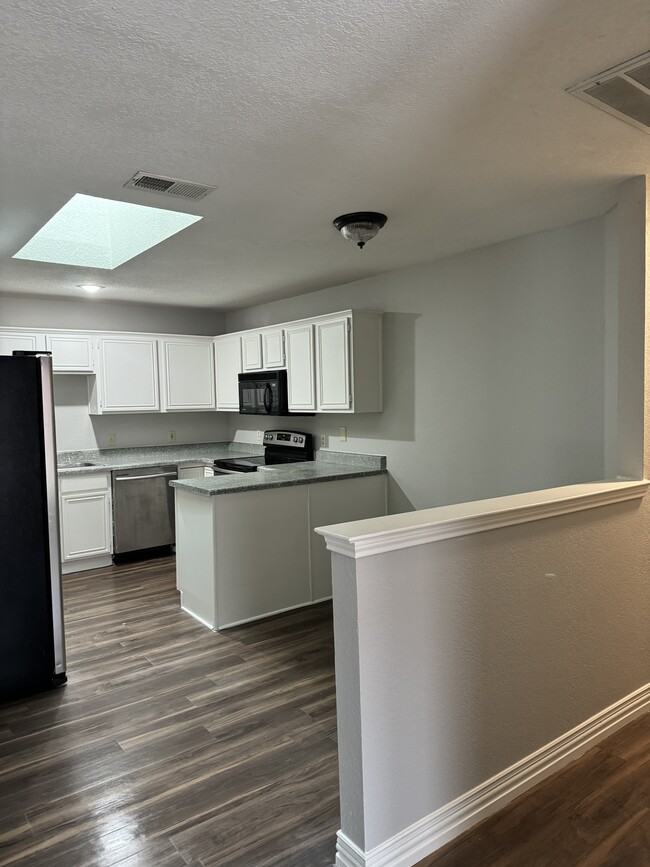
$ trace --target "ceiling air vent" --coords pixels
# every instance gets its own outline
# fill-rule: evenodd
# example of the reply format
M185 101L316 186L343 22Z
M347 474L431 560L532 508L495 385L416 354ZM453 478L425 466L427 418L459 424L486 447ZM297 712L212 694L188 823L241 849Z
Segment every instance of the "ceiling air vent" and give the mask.
M214 186L198 184L174 178L151 174L143 171L139 171L123 185L127 187L131 187L193 200L200 200L217 188Z
M644 54L634 58L567 89L567 92L580 98L649 134L650 132L650 50Z

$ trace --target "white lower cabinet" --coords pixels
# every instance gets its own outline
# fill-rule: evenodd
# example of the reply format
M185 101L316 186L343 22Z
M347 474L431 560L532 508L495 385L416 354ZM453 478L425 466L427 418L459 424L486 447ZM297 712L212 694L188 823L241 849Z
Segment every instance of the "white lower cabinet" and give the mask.
M108 473L92 473L84 475L61 477L59 481L61 547L64 574L109 565L112 561L112 523L110 477Z
M309 486L309 526L311 582L312 600L317 601L331 597L332 587L331 552L327 550L324 538L314 532L315 528L329 525L382 516L387 513L387 479L384 475L331 481Z
M192 478L206 478L214 476L214 468L204 464L198 465L186 465L178 467L178 480L184 480Z
M386 475L377 475L205 497L176 487L176 572L182 607L211 629L226 628L326 599L332 594L330 554L322 537L314 533L314 527L386 514Z

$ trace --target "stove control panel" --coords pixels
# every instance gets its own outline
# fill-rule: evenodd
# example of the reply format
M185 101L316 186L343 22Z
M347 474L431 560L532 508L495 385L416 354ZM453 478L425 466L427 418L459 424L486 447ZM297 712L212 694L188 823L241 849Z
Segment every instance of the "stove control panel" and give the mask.
M311 434L302 432L273 430L274 431L266 431L263 436L264 445L288 446L296 448L309 449L311 446Z

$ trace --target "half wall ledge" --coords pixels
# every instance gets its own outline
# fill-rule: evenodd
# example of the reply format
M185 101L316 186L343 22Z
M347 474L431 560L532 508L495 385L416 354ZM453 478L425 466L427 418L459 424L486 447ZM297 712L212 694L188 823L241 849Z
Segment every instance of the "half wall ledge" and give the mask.
M620 480L579 484L457 504L316 528L315 532L323 536L329 550L353 559L357 559L450 538L462 536L604 506L628 500L643 498L650 485L650 479L636 480Z

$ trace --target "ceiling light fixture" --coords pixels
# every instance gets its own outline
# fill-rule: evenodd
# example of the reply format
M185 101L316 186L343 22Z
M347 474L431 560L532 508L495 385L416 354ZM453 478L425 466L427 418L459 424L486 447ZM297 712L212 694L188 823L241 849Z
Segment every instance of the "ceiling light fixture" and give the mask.
M354 212L337 217L333 222L334 226L346 239L354 241L361 250L365 246L366 242L374 238L387 221L386 215L376 212Z
M95 284L78 284L78 288L82 289L89 293L95 293L105 287Z

